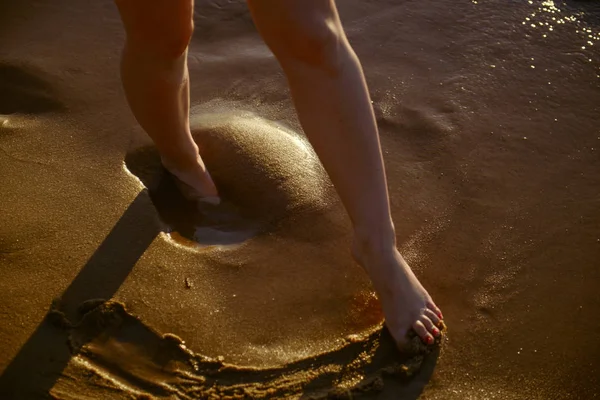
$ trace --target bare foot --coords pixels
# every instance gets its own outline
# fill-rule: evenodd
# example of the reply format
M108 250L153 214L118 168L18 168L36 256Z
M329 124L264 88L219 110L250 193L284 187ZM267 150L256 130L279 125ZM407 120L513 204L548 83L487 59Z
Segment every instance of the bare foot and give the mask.
M175 177L177 185L184 196L189 200L213 204L220 204L220 198L216 187L199 154L196 162L190 166L182 167L173 162L163 157L161 159L163 166Z
M400 349L407 343L408 338L407 334L412 328L425 344L434 344L435 338L441 335L440 329L443 316L441 312L398 251L394 245L383 249L374 249L367 245L361 245L355 240L352 250L354 258L366 271L370 277L381 303L387 327Z

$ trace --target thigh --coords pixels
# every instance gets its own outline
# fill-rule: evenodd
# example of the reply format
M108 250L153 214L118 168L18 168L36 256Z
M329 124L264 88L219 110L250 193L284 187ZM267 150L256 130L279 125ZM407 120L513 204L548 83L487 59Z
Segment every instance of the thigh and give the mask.
M334 0L247 0L256 26L266 43L278 58L282 64L299 60L314 65L324 65L334 59L340 44L346 40L339 18Z
M193 10L194 0L114 0L117 6L121 15L128 37L133 38L142 38L160 41L164 38L179 34L191 32L193 29Z
M325 23L332 23L335 25L339 21L335 4L333 0L247 0L251 12L258 29L263 33L269 32L275 29L280 30L291 30L296 29L312 31L320 27Z

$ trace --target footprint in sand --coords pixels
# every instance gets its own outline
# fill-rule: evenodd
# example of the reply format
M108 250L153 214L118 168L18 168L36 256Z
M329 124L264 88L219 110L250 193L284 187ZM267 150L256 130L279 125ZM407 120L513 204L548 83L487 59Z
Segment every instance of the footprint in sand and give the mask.
M332 203L330 185L316 155L305 139L283 126L264 119L250 112L214 112L200 113L191 119L192 133L224 201L220 206L195 204L186 200L178 191L173 180L162 167L157 151L150 145L137 148L127 154L125 162L129 171L138 177L149 190L154 204L161 218L169 227L173 238L187 244L220 245L241 243L259 233L264 232L287 216L307 212L318 212Z
M50 85L41 78L29 67L4 64L0 64L0 94L0 114L12 114L16 113L33 114L63 110L64 106L61 102L57 100Z

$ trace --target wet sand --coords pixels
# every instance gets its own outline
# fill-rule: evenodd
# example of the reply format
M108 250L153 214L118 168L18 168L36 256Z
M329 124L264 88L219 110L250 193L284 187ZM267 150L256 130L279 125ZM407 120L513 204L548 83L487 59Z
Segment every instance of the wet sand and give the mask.
M586 1L513 3L501 1L338 2L348 36L364 66L381 134L400 249L443 311L448 327L446 341L431 351L415 355L397 355L381 323L382 317L366 276L348 255L349 224L320 166L304 140L278 66L257 35L243 2L197 1L196 30L190 50L194 134L209 151L207 161L230 207L213 221L191 213L157 163L156 154L128 110L120 86L118 67L123 31L111 1L81 4L67 1L30 0L12 4L0 1L0 306L0 399L282 398L449 399L592 399L600 392L598 285L600 274L600 7Z

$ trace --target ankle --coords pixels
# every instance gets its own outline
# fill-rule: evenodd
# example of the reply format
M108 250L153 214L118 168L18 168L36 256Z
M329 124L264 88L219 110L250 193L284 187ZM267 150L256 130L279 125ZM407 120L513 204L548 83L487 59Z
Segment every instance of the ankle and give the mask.
M183 172L197 169L198 167L203 165L197 147L193 146L196 148L186 149L188 151L178 151L176 156L169 154L161 154L161 161L164 167L171 172Z
M392 252L396 249L396 242L394 225L390 222L388 226L367 229L361 228L355 228L353 240L352 251L355 258L361 258L365 256L383 255Z

